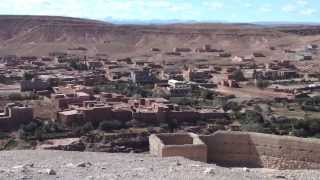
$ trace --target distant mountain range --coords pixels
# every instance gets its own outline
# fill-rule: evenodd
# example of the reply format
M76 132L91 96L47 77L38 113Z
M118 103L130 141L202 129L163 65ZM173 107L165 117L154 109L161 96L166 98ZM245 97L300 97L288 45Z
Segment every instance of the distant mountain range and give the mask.
M220 21L216 20L208 21L186 20L172 19L167 20L159 19L142 20L140 19L117 19L112 17L108 17L104 19L104 21L115 24L122 25L126 24L133 25L149 25L153 24L155 25L176 24L193 24L212 23L233 24L248 24L264 26L272 27L285 26L299 26L303 25L312 26L317 25L315 26L320 26L320 22L240 22L236 22Z

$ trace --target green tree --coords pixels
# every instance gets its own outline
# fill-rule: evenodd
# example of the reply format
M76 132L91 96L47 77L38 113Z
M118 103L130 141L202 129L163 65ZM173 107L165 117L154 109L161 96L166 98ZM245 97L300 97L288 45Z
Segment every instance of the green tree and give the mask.
M263 89L267 88L270 84L269 81L265 80L257 80L256 85L259 89Z
M29 72L25 72L23 75L23 79L26 80L31 80L36 76L34 74Z
M237 81L246 81L246 77L245 79L243 72L239 69L237 70L236 70L231 74L231 78Z

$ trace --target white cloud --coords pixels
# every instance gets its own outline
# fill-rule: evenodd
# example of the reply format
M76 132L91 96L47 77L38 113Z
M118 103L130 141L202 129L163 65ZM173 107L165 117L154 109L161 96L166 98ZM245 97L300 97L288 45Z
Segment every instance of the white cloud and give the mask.
M213 10L216 10L221 9L225 6L224 3L217 1L213 1L211 2L204 2L203 4L204 6L209 8Z
M270 4L265 4L258 8L258 9L260 12L264 12L265 13L273 11L272 10L272 5Z
M299 12L301 15L309 16L314 14L318 11L316 9L310 8L306 8L308 9L304 9Z
M313 8L310 7L309 2L310 1L304 0L295 0L289 4L286 4L286 5L282 7L282 11L287 13L296 14L307 16L309 16L315 14L317 11L317 9Z
M297 7L295 5L291 4L289 4L285 5L283 8L282 6L282 11L287 12L293 12L297 10Z
M306 0L297 0L297 2L296 2L298 5L305 6L309 4L310 3Z

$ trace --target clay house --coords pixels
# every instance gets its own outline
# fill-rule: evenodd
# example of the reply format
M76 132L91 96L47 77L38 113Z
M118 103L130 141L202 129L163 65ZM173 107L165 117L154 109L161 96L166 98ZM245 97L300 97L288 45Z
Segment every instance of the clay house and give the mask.
M222 52L218 54L218 56L223 58L227 58L231 57L232 54L227 52Z
M168 81L168 85L169 85L166 89L167 93L172 97L187 97L192 95L192 89L191 85L190 85L185 82L175 80L171 79Z
M91 122L94 126L98 126L100 122L106 120L110 120L112 119L112 115L111 106L106 105L102 104L97 104L88 102L84 102L84 106L82 107L77 107L73 109L60 112L59 112L57 117L58 121L62 123L68 127L71 127L75 125L82 125L86 123L87 122Z
M106 79L110 81L118 81L127 82L129 81L132 69L123 65L108 65L105 70L106 73L105 74Z
M87 86L92 86L96 85L103 84L106 82L105 72L104 71L100 71L94 70L96 71L89 72L85 72L81 74L77 77L78 83Z
M151 48L150 51L155 52L159 52L162 51L158 48Z
M91 99L89 94L82 92L75 92L77 93L61 94L53 94L51 97L52 100L54 104L55 104L58 109L66 109L71 105L81 105L84 101L88 101Z
M92 61L86 61L85 64L89 70L102 69L103 67L103 63L100 61L94 60L90 60Z
M310 52L312 54L317 54L319 49L319 46L316 44L310 44L306 46L305 50L306 52Z
M133 62L131 58L127 57L128 58L123 58L115 60L118 61L116 62L123 63L129 65L133 64Z
M297 52L294 50L289 49L285 49L284 52L286 54L292 54Z
M129 99L129 98L123 95L114 93L106 93L104 92L100 94L99 95L98 99L102 102L107 103L119 102L128 103Z
M5 56L2 58L6 66L12 67L19 66L17 65L21 64L22 60L21 63L16 55L8 55L6 56Z
M205 49L201 48L196 48L194 51L194 52L199 53L206 53L207 51Z
M236 63L245 62L253 62L254 61L254 57L252 56L246 56L242 57L238 56L234 56L231 60L233 60L231 61Z
M51 85L49 81L47 80L42 79L38 78L34 78L31 80L22 80L20 83L21 91L38 91L49 90L51 87Z
M251 55L256 58L261 58L266 57L263 53L259 52L255 52Z
M224 52L224 50L214 49L210 46L212 45L207 45L209 44L205 45L201 48L197 48L196 47L195 52L199 53L212 52L210 53L218 52L219 53Z
M225 79L221 80L219 84L222 86L233 88L239 88L240 87L238 82L234 80L228 79Z
M299 94L303 92L308 91L319 90L320 88L320 84L318 83L315 83L311 84L305 84L291 85L287 85L273 84L268 87L270 89L274 90L276 92L283 92L293 94Z
M298 72L294 70L286 69L275 70L269 69L265 69L267 70L258 70L253 74L254 78L254 79L269 80L275 81L276 80L281 80L290 79L299 78L300 76Z
M303 52L299 52L301 53L298 53L295 55L295 59L299 61L309 61L313 60L313 57L311 53Z
M6 105L4 111L3 110L0 114L0 129L3 131L8 131L13 129L17 129L23 124L27 124L33 120L33 108L31 107L25 106L21 104L14 103L10 103Z
M212 70L210 69L195 69L191 67L187 68L189 69L183 71L183 74L184 80L189 81L197 82L202 83L208 82L212 77Z
M162 80L168 80L173 79L181 81L183 80L183 75L181 69L180 69L177 67L172 66L171 68L171 66L169 67L163 68L160 73L160 77L158 77Z
M57 109L61 109L62 110L66 109L71 105L82 105L84 101L88 101L91 100L93 92L93 89L85 86L75 85L67 85L69 86L65 86L55 87L53 88L54 94L51 95L51 101L56 105Z
M181 56L181 53L179 52L166 52L163 54L170 56Z
M142 70L137 70L131 71L130 78L131 82L138 84L153 84L158 81L157 80L156 76L151 70L147 68L143 68Z
M180 48L176 47L176 49L175 47L173 51L177 53L183 53L190 52L193 50L190 48Z

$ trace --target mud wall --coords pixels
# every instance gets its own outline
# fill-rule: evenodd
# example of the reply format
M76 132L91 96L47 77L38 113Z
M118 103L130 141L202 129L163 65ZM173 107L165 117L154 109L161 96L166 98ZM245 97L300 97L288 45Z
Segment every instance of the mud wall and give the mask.
M209 136L199 136L207 146L208 149L207 154L209 162L213 162L221 165L230 166L264 167L266 168L283 169L316 169L320 168L320 141L315 139L306 139L293 137L262 134L256 133L234 132L218 132Z

